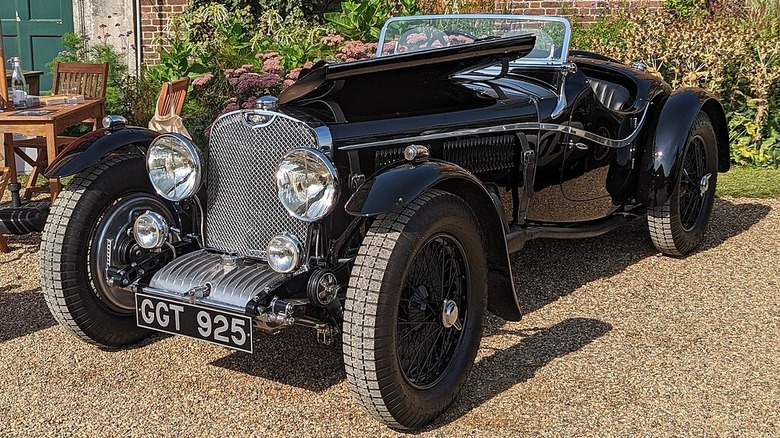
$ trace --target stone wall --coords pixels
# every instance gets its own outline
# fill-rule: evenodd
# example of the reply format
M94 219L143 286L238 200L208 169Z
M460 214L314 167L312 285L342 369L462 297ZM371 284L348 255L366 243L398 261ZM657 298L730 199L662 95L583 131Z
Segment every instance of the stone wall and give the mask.
M74 32L87 36L93 41L106 41L113 45L118 51L127 57L127 63L131 71L135 70L137 60L134 12L134 0L73 0Z

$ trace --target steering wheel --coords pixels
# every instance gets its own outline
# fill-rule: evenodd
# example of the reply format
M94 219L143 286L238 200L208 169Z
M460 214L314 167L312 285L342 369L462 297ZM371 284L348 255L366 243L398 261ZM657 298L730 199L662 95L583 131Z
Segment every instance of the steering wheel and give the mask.
M431 26L419 26L407 30L400 36L395 49L396 54L401 46L405 46L408 51L413 51L421 49L425 49L434 48L434 44L438 42L440 47L445 47L449 46L449 42L447 36L443 31ZM416 49L412 49L415 45Z
M453 45L464 44L473 42L481 40L473 34L461 31L451 30L447 30L449 31L445 31L449 45ZM457 40L453 41L453 37L462 37L468 41L457 42Z

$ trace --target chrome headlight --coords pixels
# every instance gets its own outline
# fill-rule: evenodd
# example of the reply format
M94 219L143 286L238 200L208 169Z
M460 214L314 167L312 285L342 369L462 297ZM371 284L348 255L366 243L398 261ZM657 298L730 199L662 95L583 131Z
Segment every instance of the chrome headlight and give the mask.
M302 221L313 222L322 218L332 211L337 201L339 189L336 171L329 159L323 153L311 148L298 148L290 151L282 159L276 170L276 183L279 201L292 216Z
M179 201L193 196L198 190L201 182L202 166L198 150L186 137L175 133L162 134L153 140L148 149L146 159L147 169L151 183L160 196L170 201Z

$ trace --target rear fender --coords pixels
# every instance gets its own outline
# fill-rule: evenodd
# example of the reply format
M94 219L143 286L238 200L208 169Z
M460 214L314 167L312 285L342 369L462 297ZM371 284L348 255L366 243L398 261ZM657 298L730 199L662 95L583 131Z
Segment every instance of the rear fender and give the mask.
M726 118L723 108L716 98L704 90L696 88L685 88L674 91L665 102L655 123L649 124L656 127L654 135L648 137L647 152L644 156L643 171L640 178L640 190L639 197L646 206L662 206L671 196L676 184L682 162L688 135L692 125L699 111L703 111L711 118L717 139L718 159L718 172L728 171L730 164L730 154Z
M362 184L346 203L345 210L352 216L370 217L389 212L404 206L428 189L441 189L464 199L472 208L478 223L487 261L488 275L488 310L506 320L520 320L521 310L514 285L506 242L503 212L479 180L472 174L460 167L446 162L431 161L421 164L403 164L391 169L381 172Z
M140 127L128 127L115 130L101 129L91 132L79 138L67 146L48 167L44 173L48 178L62 177L79 173L95 164L105 157L120 149L130 145L135 145L146 149L149 145L161 133Z

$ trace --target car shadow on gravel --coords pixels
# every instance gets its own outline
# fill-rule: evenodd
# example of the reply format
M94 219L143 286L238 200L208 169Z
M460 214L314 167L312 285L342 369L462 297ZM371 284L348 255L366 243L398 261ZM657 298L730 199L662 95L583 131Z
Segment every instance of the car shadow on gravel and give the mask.
M32 289L19 292L15 291L20 286L12 284L12 285L0 287L0 343L20 337L54 326L56 323L49 311L40 289Z
M554 240L548 239L531 241L518 253L512 256L512 266L516 288L520 296L522 314L531 313L597 279L611 277L645 258L659 254L651 242L645 218L641 217L631 221L624 226L603 236L580 240ZM726 199L716 199L709 228L702 243L697 252L717 247L729 239L747 230L769 214L771 207L761 203L746 203L736 204Z
M276 334L267 334L255 329L254 354L236 352L212 362L212 365L315 392L322 392L346 379L341 349L341 337L336 337L332 346L318 345L314 330L301 327L293 327Z
M532 378L538 370L554 360L581 349L607 333L613 328L610 324L596 319L582 318L569 318L549 327L520 330L497 330L495 334L519 336L523 337L519 342L506 349L496 351L475 364L468 381L460 396L450 408L425 430L437 429L452 422L479 406L509 389Z

